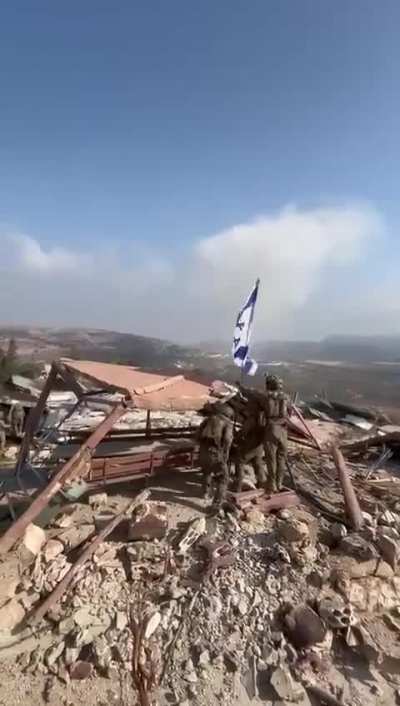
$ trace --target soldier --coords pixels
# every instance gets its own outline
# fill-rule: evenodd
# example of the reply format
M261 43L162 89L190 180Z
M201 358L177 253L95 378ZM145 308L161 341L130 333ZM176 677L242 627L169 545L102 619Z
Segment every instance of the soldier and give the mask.
M256 413L251 414L244 422L240 433L235 441L234 460L235 458L235 477L234 488L235 492L241 492L243 482L245 466L250 463L254 470L258 484L260 488L265 487L267 477L265 460L264 459L264 429L259 423L259 414L257 410Z
M199 443L199 460L203 475L203 489L205 498L211 498L214 490L213 507L217 512L221 508L226 497L229 479L229 457L233 436L233 410L226 404L215 403L207 406L203 411L207 416L200 426L198 433Z
M25 419L25 412L23 406L17 402L11 406L9 416L9 422L12 432L16 438L22 438Z
M264 416L264 443L265 457L268 469L268 488L272 493L281 490L286 465L287 451L287 435L286 420L288 412L287 398L283 391L283 384L281 379L274 375L266 375L266 390L265 394L245 388L240 388L248 398L258 402Z
M6 431L8 427L8 426L5 421L5 417L4 412L0 410L0 452L4 455L6 448Z

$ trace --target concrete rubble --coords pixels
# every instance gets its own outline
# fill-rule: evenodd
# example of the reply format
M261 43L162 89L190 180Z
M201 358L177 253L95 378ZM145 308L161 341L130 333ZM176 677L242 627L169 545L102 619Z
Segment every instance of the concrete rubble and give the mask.
M121 509L111 491L92 493L85 499L60 507L43 528L30 523L19 545L2 558L0 589L0 663L16 665L26 678L50 680L61 685L106 679L115 691L125 680L133 691L132 703L206 706L270 704L276 706L330 704L392 706L400 701L400 569L399 565L400 519L399 496L374 488L374 480L389 480L381 470L368 475L370 457L346 458L347 470L362 512L362 525L356 532L347 521L342 488L330 455L292 445L289 458L296 480L296 494L288 486L274 504L254 490L234 500L225 517L208 517L200 500L191 514L191 500L180 490L176 495L187 503L185 521L181 525L175 518L177 502L164 493L161 500L151 498L144 503L134 522L128 518L106 538L74 577L70 586L37 626L32 623L32 615L70 570L86 545ZM7 566L17 562L18 573L7 575ZM200 476L193 474L194 484L200 488Z

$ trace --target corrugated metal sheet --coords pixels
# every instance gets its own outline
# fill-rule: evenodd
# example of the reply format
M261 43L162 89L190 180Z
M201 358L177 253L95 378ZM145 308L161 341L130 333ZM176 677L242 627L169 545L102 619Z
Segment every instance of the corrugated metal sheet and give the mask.
M169 377L144 372L134 367L88 361L77 361L63 358L62 363L70 370L96 382L100 386L105 386L122 391L130 396L138 408L152 410L165 410L176 411L199 410L210 398L210 391L208 387L199 383L190 381L181 375Z

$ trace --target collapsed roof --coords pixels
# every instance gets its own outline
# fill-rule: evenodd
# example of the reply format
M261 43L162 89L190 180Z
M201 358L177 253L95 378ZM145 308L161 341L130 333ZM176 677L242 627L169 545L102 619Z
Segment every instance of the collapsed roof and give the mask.
M167 376L144 372L135 367L106 363L66 359L62 359L62 363L72 374L81 376L103 387L126 394L132 399L135 407L148 410L184 411L201 409L211 397L209 388L202 384L188 380L183 375Z

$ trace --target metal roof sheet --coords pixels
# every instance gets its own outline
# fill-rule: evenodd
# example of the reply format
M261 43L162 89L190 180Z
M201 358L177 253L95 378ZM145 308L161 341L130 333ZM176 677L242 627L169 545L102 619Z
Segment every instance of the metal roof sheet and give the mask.
M183 375L171 376L164 376L139 370L135 367L90 361L77 361L69 359L62 359L62 363L71 371L82 375L101 385L117 389L129 395L137 407L143 409L180 411L200 409L210 398L210 389L206 386L186 379Z

